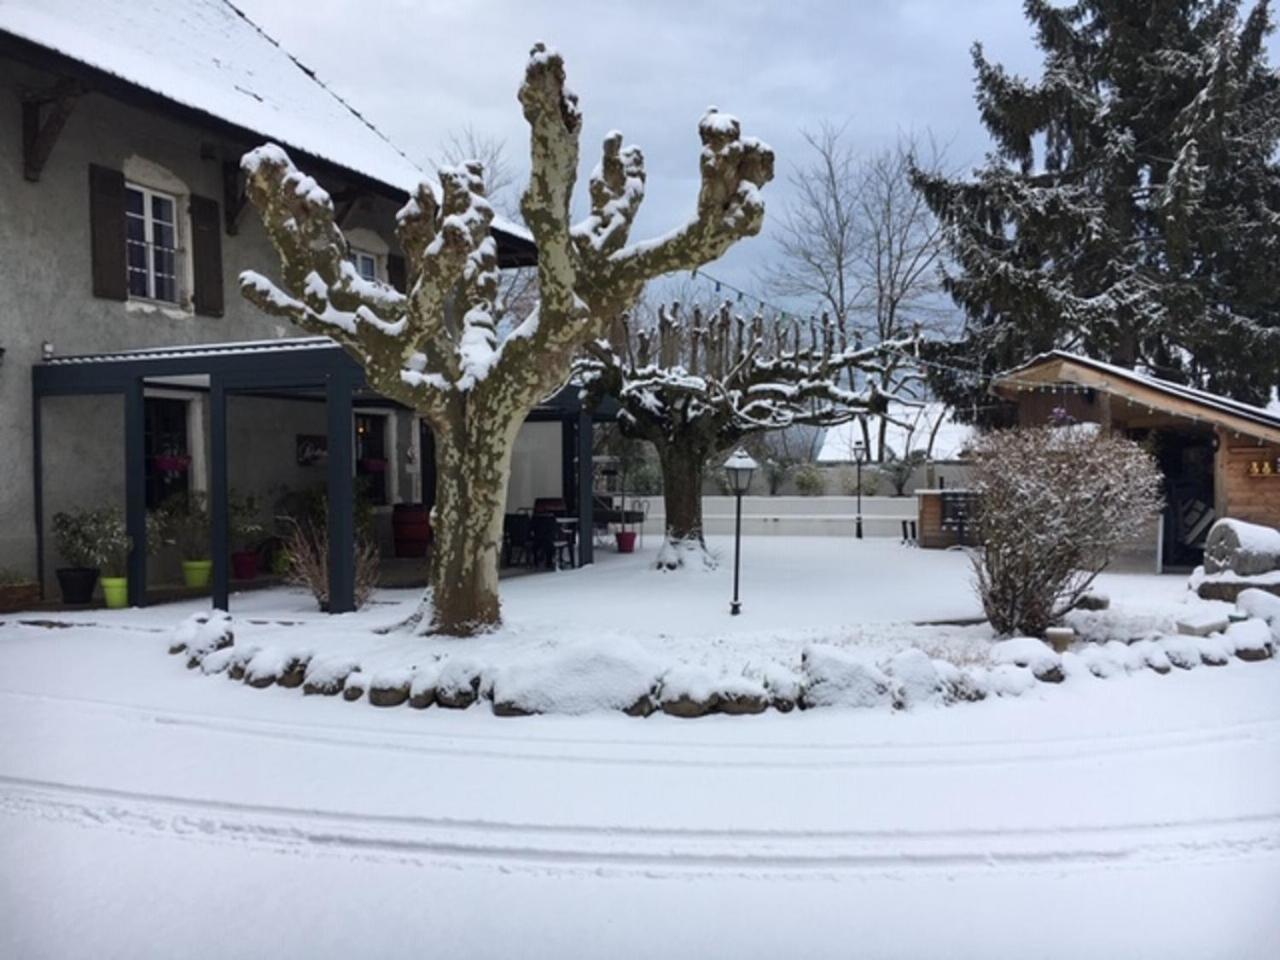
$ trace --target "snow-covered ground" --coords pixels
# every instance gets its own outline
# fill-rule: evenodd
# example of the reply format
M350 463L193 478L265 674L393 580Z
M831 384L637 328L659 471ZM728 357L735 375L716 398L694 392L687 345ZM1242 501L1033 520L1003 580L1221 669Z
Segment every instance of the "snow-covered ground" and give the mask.
M1280 661L1041 684L1019 698L902 711L838 709L691 720L606 714L499 719L486 710L384 709L203 676L165 654L169 629L196 604L58 616L76 627L0 625L0 957L326 957L360 953L500 957L633 956L1272 957L1280 932ZM827 639L858 645L930 633L972 643L979 628L911 626L909 622L975 616L964 557L902 549L890 543L757 538L744 545L744 615L727 616L729 569L667 576L642 570L644 559L605 555L594 569L503 582L509 628L493 640L536 649L549 632L622 635L687 656L701 644L738 653ZM411 610L412 595L386 594L360 614L324 619L297 593L273 591L236 598L237 631L265 631L325 644L345 630L355 639ZM1122 630L1167 621L1186 593L1182 579L1114 575L1103 584L1115 608L1101 616Z

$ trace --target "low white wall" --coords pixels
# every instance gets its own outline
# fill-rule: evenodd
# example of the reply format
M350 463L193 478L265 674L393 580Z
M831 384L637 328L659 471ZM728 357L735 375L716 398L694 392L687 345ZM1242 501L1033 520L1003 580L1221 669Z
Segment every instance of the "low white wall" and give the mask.
M856 527L857 501L855 497L789 497L748 496L743 498L743 534L755 535L806 536L854 536ZM897 538L901 536L901 520L916 520L916 501L914 497L862 497L863 536ZM733 496L703 496L704 533L711 535L733 534L736 505ZM665 531L665 517L662 497L636 498L649 504L649 512L643 531L647 534L660 535Z

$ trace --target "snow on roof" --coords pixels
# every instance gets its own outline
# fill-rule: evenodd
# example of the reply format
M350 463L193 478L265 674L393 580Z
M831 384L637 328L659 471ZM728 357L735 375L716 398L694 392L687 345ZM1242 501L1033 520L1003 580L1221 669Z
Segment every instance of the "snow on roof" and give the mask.
M961 457L971 438L972 427L952 421L950 408L940 402L930 402L921 407L910 407L890 402L888 414L906 426L886 421L886 446L897 454L928 448L931 434L936 424L937 430L929 455L931 460L940 461L955 460ZM854 444L863 440L861 425L856 420L830 428L826 431L818 458L819 462L848 462L854 460ZM873 445L878 442L879 430L878 418L873 418L868 426Z
M411 194L422 180L433 181L366 119L233 5L223 0L24 0L0 4L0 29L171 100ZM493 226L505 233L530 241L527 229L497 217Z
M1266 408L1248 404L1220 395L1163 379L1135 370L1063 351L1051 351L1037 356L1023 364L993 377L993 385L998 385L1000 380L1013 377L1030 369L1049 362L1068 361L1143 386L1225 413L1275 428L1280 428L1280 404L1273 398Z

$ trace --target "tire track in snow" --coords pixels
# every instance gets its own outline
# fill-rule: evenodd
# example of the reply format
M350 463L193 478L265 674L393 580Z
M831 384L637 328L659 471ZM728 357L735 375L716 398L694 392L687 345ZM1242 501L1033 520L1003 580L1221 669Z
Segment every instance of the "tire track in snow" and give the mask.
M412 730L263 720L161 710L102 700L0 690L0 697L93 708L136 723L194 729L212 733L285 742L431 756L452 756L508 761L570 763L587 765L757 769L766 768L811 769L958 767L1061 762L1127 754L1176 751L1244 741L1280 741L1280 717L1213 727L1091 737L1068 737L1023 741L997 740L888 742L718 741L689 739L524 737L456 731ZM623 750L628 752L595 755L554 749L567 748ZM724 753L751 753L759 755L743 758L723 757ZM671 749L694 754L686 757L669 755ZM657 752L661 756L644 756L643 752Z
M1280 811L1249 816L1037 828L948 830L740 830L561 825L373 814L215 801L99 788L0 776L0 812L141 834L231 844L303 855L334 855L436 864L480 864L506 869L643 872L652 875L726 872L813 875L873 872L1128 865L1167 861L1218 860L1280 853Z

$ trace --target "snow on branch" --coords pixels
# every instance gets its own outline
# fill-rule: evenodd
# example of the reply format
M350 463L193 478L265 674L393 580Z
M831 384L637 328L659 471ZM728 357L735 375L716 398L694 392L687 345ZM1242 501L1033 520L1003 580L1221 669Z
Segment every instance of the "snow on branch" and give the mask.
M911 398L881 392L869 374L880 372L891 355L897 364L916 349L918 338L907 337L867 347L845 343L839 330L826 316L806 323L737 315L726 302L708 317L697 307L686 322L678 304L659 307L656 325L645 326L625 316L617 324L613 340L598 341L589 347L589 356L578 363L578 372L591 393L615 395L622 404L625 420L638 434L655 439L694 428L715 436L718 447L729 445L748 433L797 425L833 426L865 413L883 413L891 400L912 407L920 404ZM861 380L857 390L841 384Z

